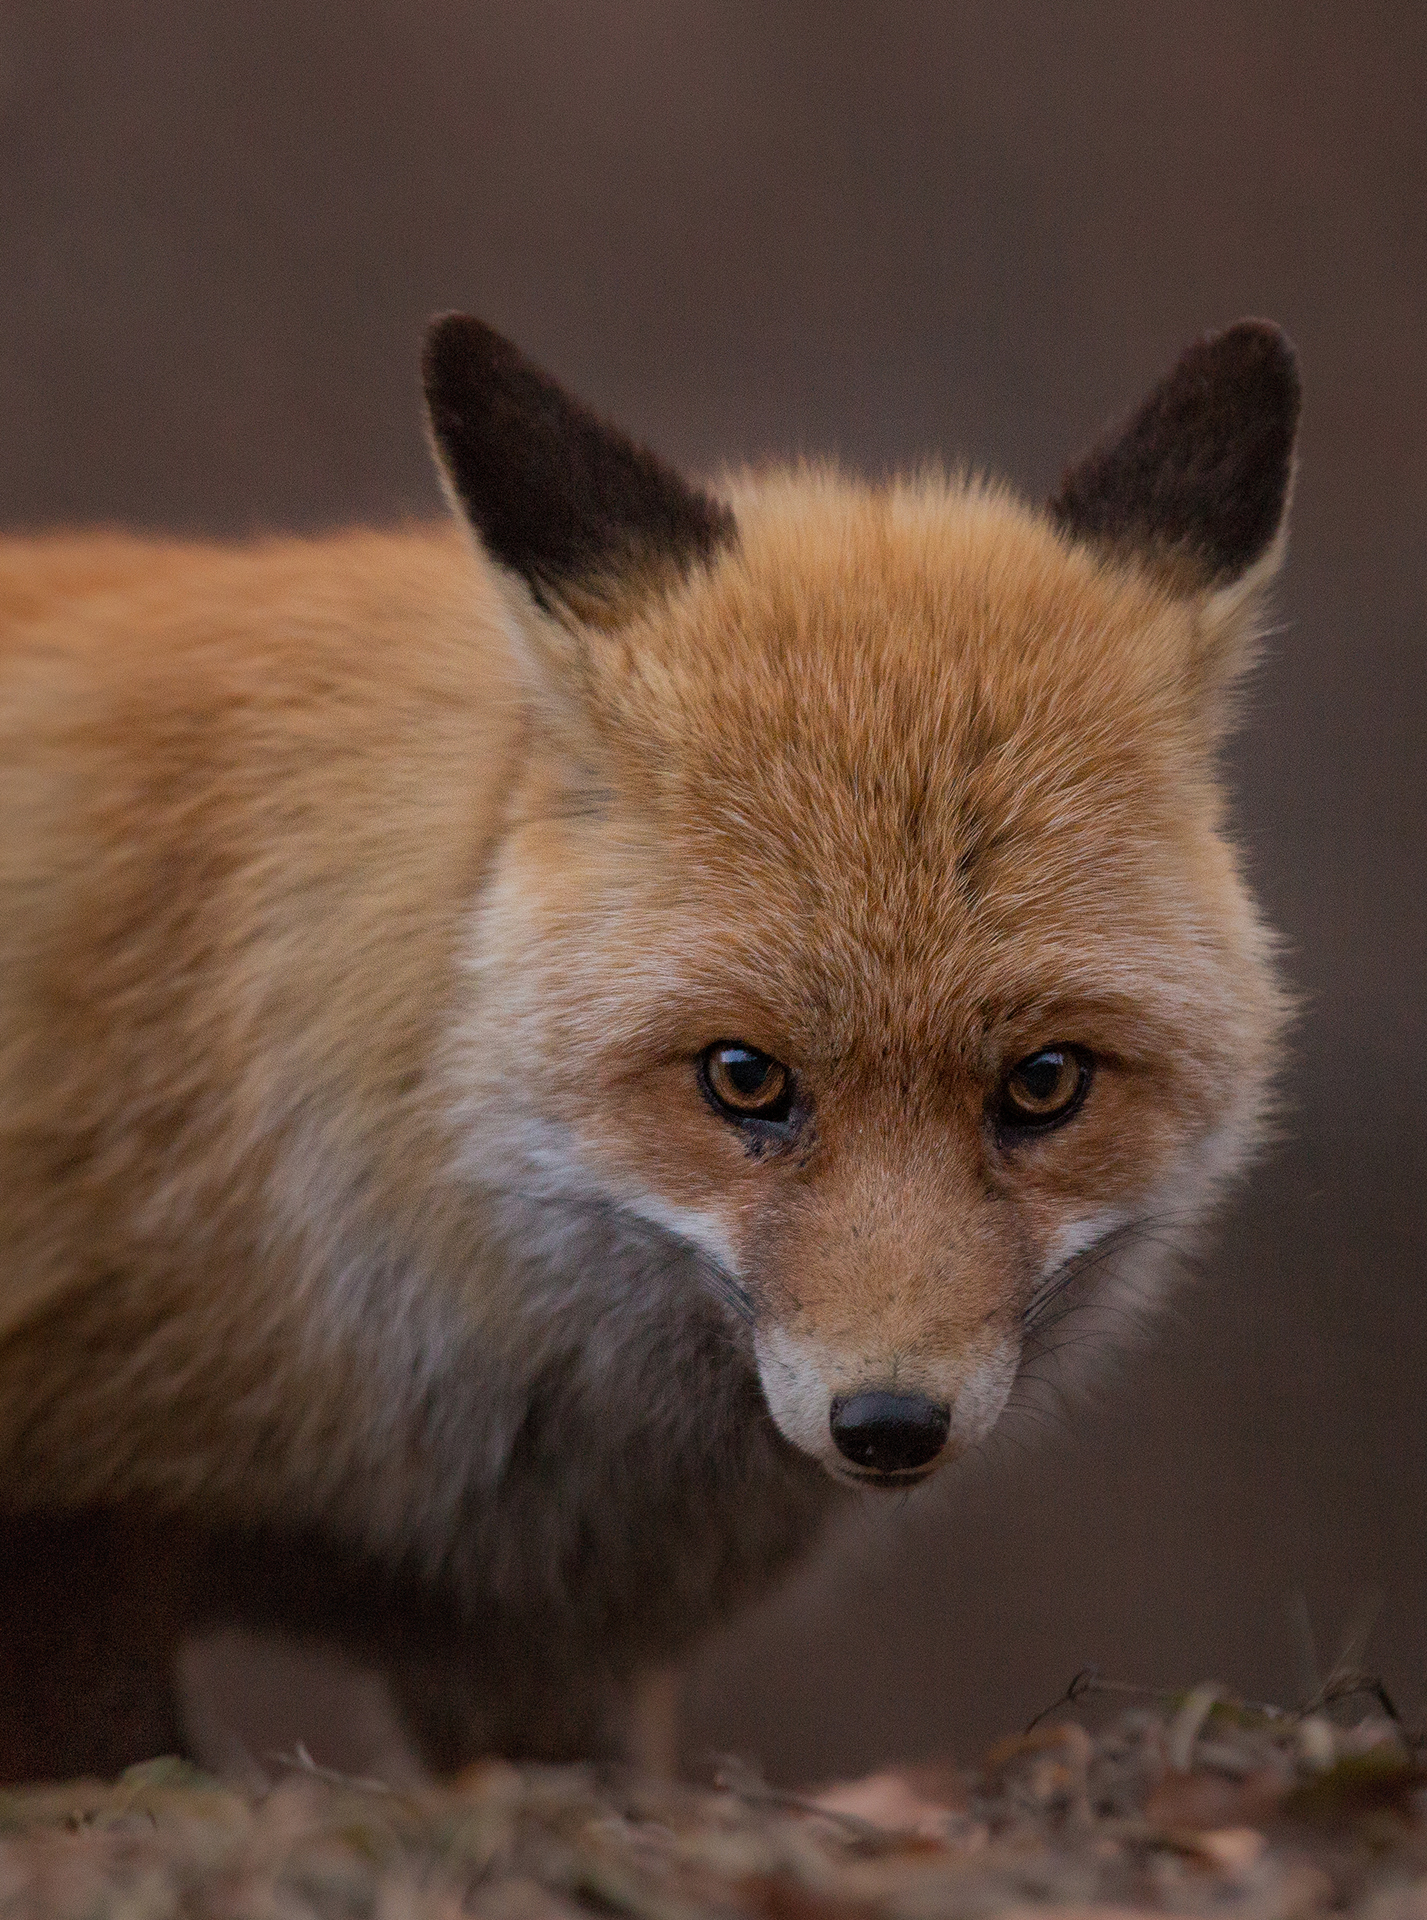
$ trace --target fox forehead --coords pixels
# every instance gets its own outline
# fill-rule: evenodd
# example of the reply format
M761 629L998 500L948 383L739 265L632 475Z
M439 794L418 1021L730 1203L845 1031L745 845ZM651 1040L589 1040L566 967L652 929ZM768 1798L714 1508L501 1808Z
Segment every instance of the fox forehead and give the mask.
M910 800L954 797L970 767L1002 761L1021 783L1087 777L1140 745L1160 754L1192 737L1192 612L1146 572L1096 559L1004 492L933 477L873 489L826 471L793 471L735 486L739 541L633 619L618 643L592 645L588 663L592 693L615 738L624 737L664 793L677 796L755 789L765 808L837 798L862 822L891 804L902 833Z
M604 1014L620 1019L609 990L644 1022L703 1024L722 1001L744 1038L842 1049L903 1044L918 1054L981 1044L995 1027L1035 1028L1068 1002L1115 1023L1129 1006L1152 1047L1189 987L1202 1000L1241 928L1233 864L1215 837L1218 797L1189 691L1194 615L1144 574L1096 561L1005 495L933 478L874 491L825 473L780 476L734 489L740 543L617 633L594 635L585 663L586 695L608 784L605 813L571 828L581 878L562 896L561 917L587 956L600 944L597 924L573 908L582 889L609 905L612 972L603 972Z

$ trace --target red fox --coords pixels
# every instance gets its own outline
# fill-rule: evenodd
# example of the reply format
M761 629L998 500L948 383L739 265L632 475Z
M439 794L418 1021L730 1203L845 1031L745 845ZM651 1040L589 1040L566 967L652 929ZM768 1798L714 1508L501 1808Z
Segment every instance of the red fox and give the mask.
M1048 507L939 472L872 486L823 465L742 475L701 491L602 421L476 319L447 315L427 336L424 392L453 524L224 547L69 533L0 542L0 1612L8 1774L114 1767L183 1738L170 1672L178 1643L210 1622L243 1619L329 1640L385 1671L412 1741L437 1766L483 1751L567 1757L616 1750L654 1677L799 1558L849 1489L911 1487L987 1435L1044 1328L1073 1301L1141 1300L1262 1136L1286 1004L1227 826L1218 754L1283 547L1300 393L1294 353L1276 327L1251 320L1193 345L1135 415L1069 471Z

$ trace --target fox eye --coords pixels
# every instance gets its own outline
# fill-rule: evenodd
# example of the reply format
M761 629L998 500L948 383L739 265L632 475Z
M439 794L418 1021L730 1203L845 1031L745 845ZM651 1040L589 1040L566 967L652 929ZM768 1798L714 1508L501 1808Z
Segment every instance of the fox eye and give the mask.
M715 1105L730 1118L781 1122L787 1118L792 1105L793 1079L787 1068L767 1054L736 1041L714 1043L701 1057L702 1078Z
M996 1118L1007 1129L1042 1130L1067 1120L1080 1106L1088 1089L1092 1070L1092 1058L1083 1048L1059 1043L1028 1055L1013 1066L1002 1083L997 1100Z

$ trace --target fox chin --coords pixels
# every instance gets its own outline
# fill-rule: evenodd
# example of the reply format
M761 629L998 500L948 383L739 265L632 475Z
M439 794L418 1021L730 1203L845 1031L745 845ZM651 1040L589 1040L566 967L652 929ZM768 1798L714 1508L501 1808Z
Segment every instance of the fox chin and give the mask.
M1068 469L1047 505L934 471L873 486L819 464L735 474L698 488L589 411L477 319L448 314L430 327L422 365L432 447L453 509L447 524L222 546L70 533L0 541L0 1534L0 1688L9 1705L0 1774L107 1771L189 1738L172 1675L183 1643L226 1622L320 1639L386 1676L408 1740L437 1767L489 1751L559 1758L629 1749L696 1641L797 1562L848 1489L914 1486L987 1436L1045 1330L1088 1304L1146 1303L1263 1138L1287 1006L1229 828L1219 757L1284 547L1300 395L1294 352L1275 326L1249 320L1195 343L1136 411ZM112 1710L75 1713L80 1685Z

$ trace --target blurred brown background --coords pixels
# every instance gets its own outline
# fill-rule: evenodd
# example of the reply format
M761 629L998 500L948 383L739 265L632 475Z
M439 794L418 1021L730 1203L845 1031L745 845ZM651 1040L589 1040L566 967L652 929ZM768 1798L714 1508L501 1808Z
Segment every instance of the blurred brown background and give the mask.
M797 1585L709 1652L690 1684L689 1750L737 1746L788 1778L821 1775L935 1749L967 1756L1050 1700L1078 1667L1163 1683L1214 1677L1263 1698L1295 1694L1288 1597L1300 1589L1328 1652L1365 1589L1385 1596L1371 1655L1412 1715L1427 1704L1427 1282L1421 1222L1427 1197L1427 831L1422 731L1427 718L1427 7L1409 4L1087 4L634 0L283 0L25 0L0 8L0 522L93 521L226 531L433 512L439 503L420 432L415 361L424 318L457 305L497 323L598 407L689 467L806 449L878 470L933 452L967 457L1042 496L1067 455L1137 396L1196 332L1249 312L1280 319L1300 346L1308 389L1294 537L1277 635L1236 754L1245 838L1304 996L1289 1138L1240 1202L1175 1322L1096 1405L1069 1408L1049 1433L1013 1431L923 1495L869 1507Z

